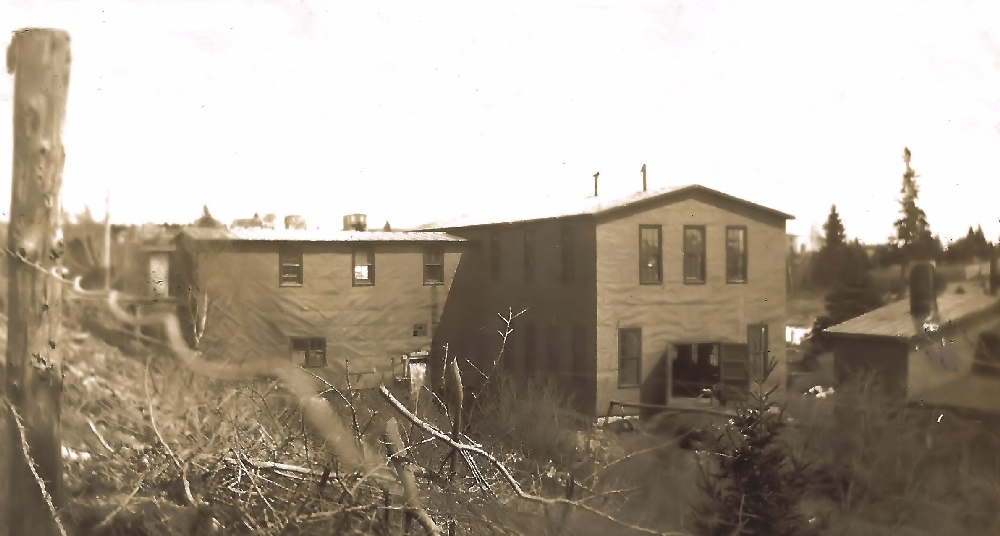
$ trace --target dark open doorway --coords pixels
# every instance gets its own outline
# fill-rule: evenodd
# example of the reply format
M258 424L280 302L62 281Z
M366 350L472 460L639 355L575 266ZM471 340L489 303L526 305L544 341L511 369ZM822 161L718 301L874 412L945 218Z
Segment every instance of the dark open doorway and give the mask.
M710 389L718 383L720 378L720 368L719 363L720 347L719 343L685 343L673 345L677 355L672 365L672 393L674 397L685 398L695 398L701 396L705 389Z

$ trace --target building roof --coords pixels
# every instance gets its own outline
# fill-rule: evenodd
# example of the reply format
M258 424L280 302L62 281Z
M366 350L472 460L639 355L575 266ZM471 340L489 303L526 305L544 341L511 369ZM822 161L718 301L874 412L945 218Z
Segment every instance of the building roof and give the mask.
M825 331L832 334L875 336L899 338L907 340L924 335L922 320L915 321L910 312L909 300L901 300L826 329ZM960 322L1000 304L1000 298L986 294L974 288L963 294L958 294L952 291L944 293L937 297L938 310L935 321L940 325Z
M180 235L196 241L254 241L258 242L275 241L308 242L465 242L467 239L441 232L393 231L345 231L245 228L226 229L222 228L207 228L189 227L181 231Z
M416 228L425 230L438 229L449 229L509 223L517 223L586 215L594 216L600 215L638 203L656 200L667 200L673 197L681 197L692 192L705 192L786 219L795 219L792 215L767 207L700 185L693 184L635 193L628 196L617 198L590 197L581 199L559 200L546 199L542 202L534 204L524 203L516 206L504 205L497 207L497 214L488 214L480 213L473 215L467 214L453 219L429 223Z

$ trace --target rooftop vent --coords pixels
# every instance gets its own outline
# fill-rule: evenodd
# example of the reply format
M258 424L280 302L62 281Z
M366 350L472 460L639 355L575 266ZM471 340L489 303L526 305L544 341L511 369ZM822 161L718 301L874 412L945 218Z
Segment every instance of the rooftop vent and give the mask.
M366 231L367 229L366 214L350 214L343 217L343 231Z
M913 265L910 271L910 313L916 317L926 317L936 311L937 307L936 301L937 291L935 287L935 266L929 262L918 262Z
M302 230L306 229L306 223L302 217L298 215L289 215L284 218L284 225L285 229L291 229Z

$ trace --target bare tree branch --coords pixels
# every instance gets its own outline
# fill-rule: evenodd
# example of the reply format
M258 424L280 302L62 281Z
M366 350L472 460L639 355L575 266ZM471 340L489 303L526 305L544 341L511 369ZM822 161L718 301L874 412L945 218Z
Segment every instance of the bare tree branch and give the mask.
M385 400L412 423L437 439L459 450L470 452L484 458L499 471L503 478L519 498L541 504L551 506L560 504L584 510L626 528L647 534L654 534L664 536L682 536L678 533L660 532L626 522L590 506L564 498L546 498L526 493L507 468L498 460L489 453L478 447L461 443L454 440L446 433L427 422L420 419L407 409L405 405L393 396L384 385L380 385L379 390Z

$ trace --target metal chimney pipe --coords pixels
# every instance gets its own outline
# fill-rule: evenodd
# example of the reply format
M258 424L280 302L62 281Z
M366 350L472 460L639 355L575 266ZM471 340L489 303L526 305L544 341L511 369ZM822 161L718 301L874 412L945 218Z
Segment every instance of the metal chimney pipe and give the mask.
M916 317L925 317L937 310L937 290L935 286L935 266L929 262L916 262L911 265L910 274L910 288L909 297L911 314Z
M594 179L594 196L597 197L598 195L598 178L600 173L598 172L597 172L593 175Z
M643 164L641 169L642 175L642 191L645 192L647 191L647 174L646 176L647 171L646 164Z

